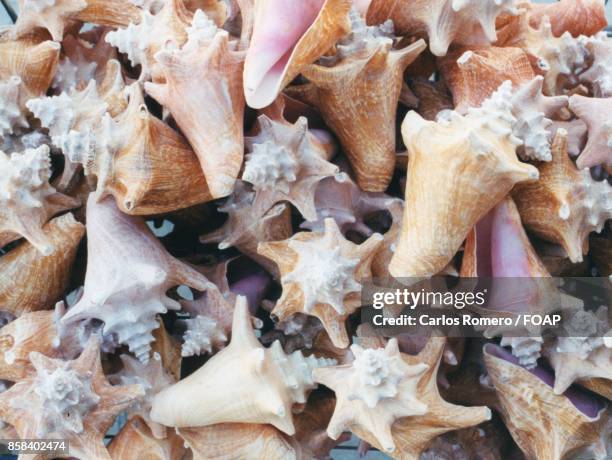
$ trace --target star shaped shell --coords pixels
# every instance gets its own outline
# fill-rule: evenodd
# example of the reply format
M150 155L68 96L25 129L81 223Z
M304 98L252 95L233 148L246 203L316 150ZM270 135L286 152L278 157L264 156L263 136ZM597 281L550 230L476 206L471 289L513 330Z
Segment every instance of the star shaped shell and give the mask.
M287 240L259 244L258 252L272 260L279 266L283 291L272 312L281 321L296 313L303 313L315 316L321 320L334 345L345 348L349 345L348 337L344 326L345 319L360 306L361 280L371 276L371 266L372 257L383 238L380 234L374 234L360 245L349 242L342 236L337 225L333 219L327 218L325 222L325 233L299 233Z
M99 340L93 336L77 360L67 361L50 358L38 352L31 352L29 358L36 369L36 373L18 382L7 391L0 394L0 418L13 425L22 439L34 439L44 437L68 439L72 455L83 458L111 459L103 443L104 435L118 414L137 398L144 394L141 385L120 386L110 386L103 373L100 358Z

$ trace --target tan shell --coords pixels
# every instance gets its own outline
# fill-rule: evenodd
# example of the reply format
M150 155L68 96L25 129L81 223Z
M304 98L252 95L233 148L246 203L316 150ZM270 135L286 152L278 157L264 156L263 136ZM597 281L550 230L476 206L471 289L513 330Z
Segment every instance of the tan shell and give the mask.
M131 3L118 0L58 0L57 4L50 4L44 0L19 0L19 8L20 12L13 33L17 38L27 35L38 28L46 29L55 41L60 41L63 37L65 28L80 22L86 22L103 25L114 26L126 26L131 21L136 21L139 17L139 9Z
M295 440L285 435L273 426L265 424L222 423L205 427L195 428L181 428L177 430L179 434L185 441L194 454L194 458L212 460L258 460L262 459L271 460L298 460L302 459L299 448Z
M551 4L539 4L531 3L528 14L529 22L533 27L538 27L546 15L550 20L553 34L558 37L565 32L569 32L572 36L577 37L580 35L593 35L607 26L605 6L600 0L561 0Z
M444 56L451 44L486 46L496 41L495 19L498 15L505 12L516 14L516 2L512 0L495 1L471 0L460 1L444 0L373 0L367 11L367 19L369 24L380 24L386 19L392 19L398 33L403 34L418 34L424 36L428 39L430 51L436 56Z
M280 272L283 291L272 312L281 322L295 313L303 313L315 316L320 319L335 346L345 348L350 344L344 322L361 304L360 294L361 288L359 281L370 276L372 257L383 239L380 234L374 234L360 245L356 245L343 237L334 219L328 218L325 222L325 232L301 232L284 241L261 243L258 248L258 252L276 263Z
M37 352L30 353L30 359L36 369L36 374L19 381L7 391L0 394L0 418L14 426L21 439L40 439L46 436L67 439L70 445L70 455L80 458L111 459L103 443L104 436L118 414L144 392L139 385L121 386L111 386L105 378L100 361L100 345L98 339L92 337L78 359L70 361L49 358ZM69 392L66 387L54 388L50 375L55 375L59 378L68 377ZM51 388L42 388L42 382L48 383ZM79 386L71 386L78 379Z
M245 61L243 82L247 105L256 108L262 108L272 103L283 88L289 84L303 69L324 54L339 39L351 30L348 15L351 4L351 0L321 0L315 3L321 5L319 12L310 24L282 23L288 15L294 21L304 21L304 17L297 15L292 17L289 11L283 16L277 13L274 8L293 8L275 0L255 0L253 31ZM289 36L281 42L278 36L268 34L270 30L281 30ZM301 26L308 27L302 32L294 29Z
M512 194L520 213L523 224L531 231L540 237L563 246L572 262L581 262L588 249L588 236L591 231L600 232L605 222L612 214L612 190L606 182L597 182L592 179L588 170L579 171L574 165L567 153L567 132L558 128L553 142L552 151L553 158L551 162L539 164L540 178L537 182L517 185Z
M395 421L404 417L424 415L427 411L427 405L421 402L417 394L417 384L429 366L425 364L407 365L400 354L397 339L392 338L383 349L362 349L359 345L353 344L351 350L355 356L355 361L348 365L321 368L314 370L314 379L335 391L337 400L333 415L326 430L332 439L337 439L343 431L356 429L369 433L386 452L393 452L396 448L392 435L392 426Z
M241 75L244 57L244 52L234 50L237 42L231 41L226 31L217 30L212 38L201 40L194 34L181 49L159 51L155 56L162 68L166 80L165 84L145 82L145 91L168 109L195 151L206 179L211 196L217 198L228 196L233 190L243 160L243 121L244 97L241 87Z
M232 338L228 346L217 353L202 367L188 377L158 393L154 399L151 414L152 421L166 425L182 428L214 425L221 423L269 423L285 433L292 435L295 431L292 419L291 407L296 403L302 404L306 402L306 392L316 387L311 375L313 368L329 364L330 360L319 360L311 356L305 359L299 351L286 356L278 341L269 348L264 348L256 338L252 328L246 297L237 296L232 328ZM202 386L207 388L206 392L201 391Z
M593 403L589 409L595 414L589 415L579 411L567 396L554 394L553 388L529 371L499 356L499 347L490 344L485 346L484 357L489 377L495 388L502 406L502 414L505 423L515 441L527 456L539 460L561 460L577 449L595 443L598 439L598 431L603 425L608 417L605 413L603 405L598 411Z
M443 58L438 58L438 63L442 77L452 94L455 110L464 114L469 107L479 107L485 99L489 98L505 80L510 80L515 88L533 79L535 75L527 55L522 49L514 47L488 47L484 48L460 48L452 51Z
M29 360L29 353L33 351L43 353L50 358L67 359L74 359L81 351L78 334L75 329L68 331L68 335L61 337L61 342L57 324L58 314L53 311L37 311L24 314L0 329L0 379L14 381L19 381L32 374L35 370Z
M409 79L409 87L418 99L418 104L416 110L425 120L435 120L437 115L440 111L448 109L452 110L454 107L452 99L447 87L443 81L433 82L421 77Z
M114 460L163 460L178 459L182 458L186 451L183 439L177 434L169 430L166 438L160 439L155 438L147 426L140 417L134 417L126 423L118 434L114 436L108 447L110 457Z
M395 163L395 119L404 70L426 47L425 41L420 40L402 49L391 49L391 43L385 43L364 52L347 56L331 67L314 64L302 69L302 74L312 83L299 89L305 101L319 108L326 122L338 137L355 173L356 181L362 190L372 192L382 192L388 187L394 171Z
M0 258L0 309L17 316L27 312L51 308L54 304L64 293L69 284L73 264L79 243L85 232L84 226L76 221L72 215L69 213L52 220L43 227L43 233L50 242L53 249L47 256L43 255L33 246L29 242L24 242L14 249Z
M484 406L468 407L460 406L449 403L442 399L438 390L436 379L445 344L445 338L432 338L418 355L414 356L405 354L400 355L407 366L427 366L416 387L416 394L418 398L427 408L427 412L423 415L417 415L401 418L394 423L391 429L391 433L396 449L390 454L392 458L406 460L418 460L423 452L437 436L450 431L477 425L491 418L491 410ZM356 435L381 451L382 447L370 433L355 426L354 431Z
M134 84L129 87L129 104L125 111L113 119L107 114L103 119L101 128L96 137L100 139L100 148L96 149L92 165L86 166L86 173L95 175L98 180L96 195L98 201L109 194L113 195L119 208L126 213L136 215L160 214L212 200L195 154L185 139L164 123L149 113L139 86Z
M441 271L450 261L475 223L506 195L517 182L536 179L539 175L535 167L517 161L515 150L518 141L511 133L513 117L510 103L511 85L504 84L479 109L470 109L464 117L451 111L449 121L432 122L424 120L414 112L409 112L402 125L402 132L410 157L408 165L404 219L396 250L389 266L390 273L395 277L410 277L431 276Z
M606 98L590 98L578 95L573 95L570 99L570 109L587 125L588 133L588 137L587 142L576 162L576 166L581 169L598 165L602 165L608 172L612 172L612 126L608 115L612 109L612 97Z

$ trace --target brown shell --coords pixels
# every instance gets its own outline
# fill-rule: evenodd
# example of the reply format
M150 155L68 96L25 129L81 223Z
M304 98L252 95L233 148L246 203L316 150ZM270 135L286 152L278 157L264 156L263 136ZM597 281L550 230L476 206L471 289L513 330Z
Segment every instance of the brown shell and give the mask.
M598 0L561 0L557 2L549 4L539 4L531 3L528 15L530 25L534 27L538 27L545 16L548 16L550 20L553 34L559 38L565 31L570 32L572 36L577 37L580 35L593 35L607 26L607 22L605 8L605 4Z
M355 173L357 183L364 191L379 192L386 190L391 180L395 164L395 119L404 70L426 46L424 41L420 40L405 48L394 50L381 46L363 58L349 57L332 67L312 64L301 72L312 84L299 90L307 102L319 108L326 122L338 137Z
M186 452L183 439L177 434L169 429L167 432L167 437L160 439L154 437L149 428L140 417L134 417L128 421L114 438L108 446L110 457L114 460L168 460L181 459Z
M85 232L85 227L74 219L73 215L69 213L52 220L43 227L43 231L53 244L53 248L49 256L44 256L33 246L28 242L22 242L19 246L0 258L0 309L12 313L15 317L27 312L51 308L66 289L70 280L71 271L79 243Z

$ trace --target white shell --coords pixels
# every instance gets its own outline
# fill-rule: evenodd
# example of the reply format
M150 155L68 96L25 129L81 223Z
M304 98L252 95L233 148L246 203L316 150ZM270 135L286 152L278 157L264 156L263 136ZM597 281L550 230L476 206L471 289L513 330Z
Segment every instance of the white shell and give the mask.
M181 356L186 357L213 352L213 348L218 349L227 341L227 337L224 332L215 319L209 317L204 315L197 315L196 317L185 320L187 327L183 337L184 342L181 351Z
M19 76L14 75L5 81L0 81L0 138L8 134L12 134L22 128L26 128L29 126L22 110L20 101L23 97L23 90L22 81Z

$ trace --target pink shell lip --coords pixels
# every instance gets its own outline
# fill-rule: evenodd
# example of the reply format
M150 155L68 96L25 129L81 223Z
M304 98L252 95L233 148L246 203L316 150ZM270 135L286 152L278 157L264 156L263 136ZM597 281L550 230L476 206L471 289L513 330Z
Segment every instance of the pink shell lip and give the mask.
M607 406L600 398L593 395L591 393L576 386L572 386L566 390L563 394L582 414L592 419L598 419L602 413L606 410ZM551 393L553 388L555 379L554 373L550 370L540 365L533 368L529 369L519 364L519 359L513 355L503 347L490 343L484 346L484 353L512 364L521 367L536 377L550 387Z
M255 24L251 44L247 52L244 70L243 82L245 95L248 105L254 108L262 108L272 103L280 90L280 86L283 76L297 44L308 29L316 20L323 8L325 0L303 0L297 3L290 4L282 0L262 0L256 13Z

